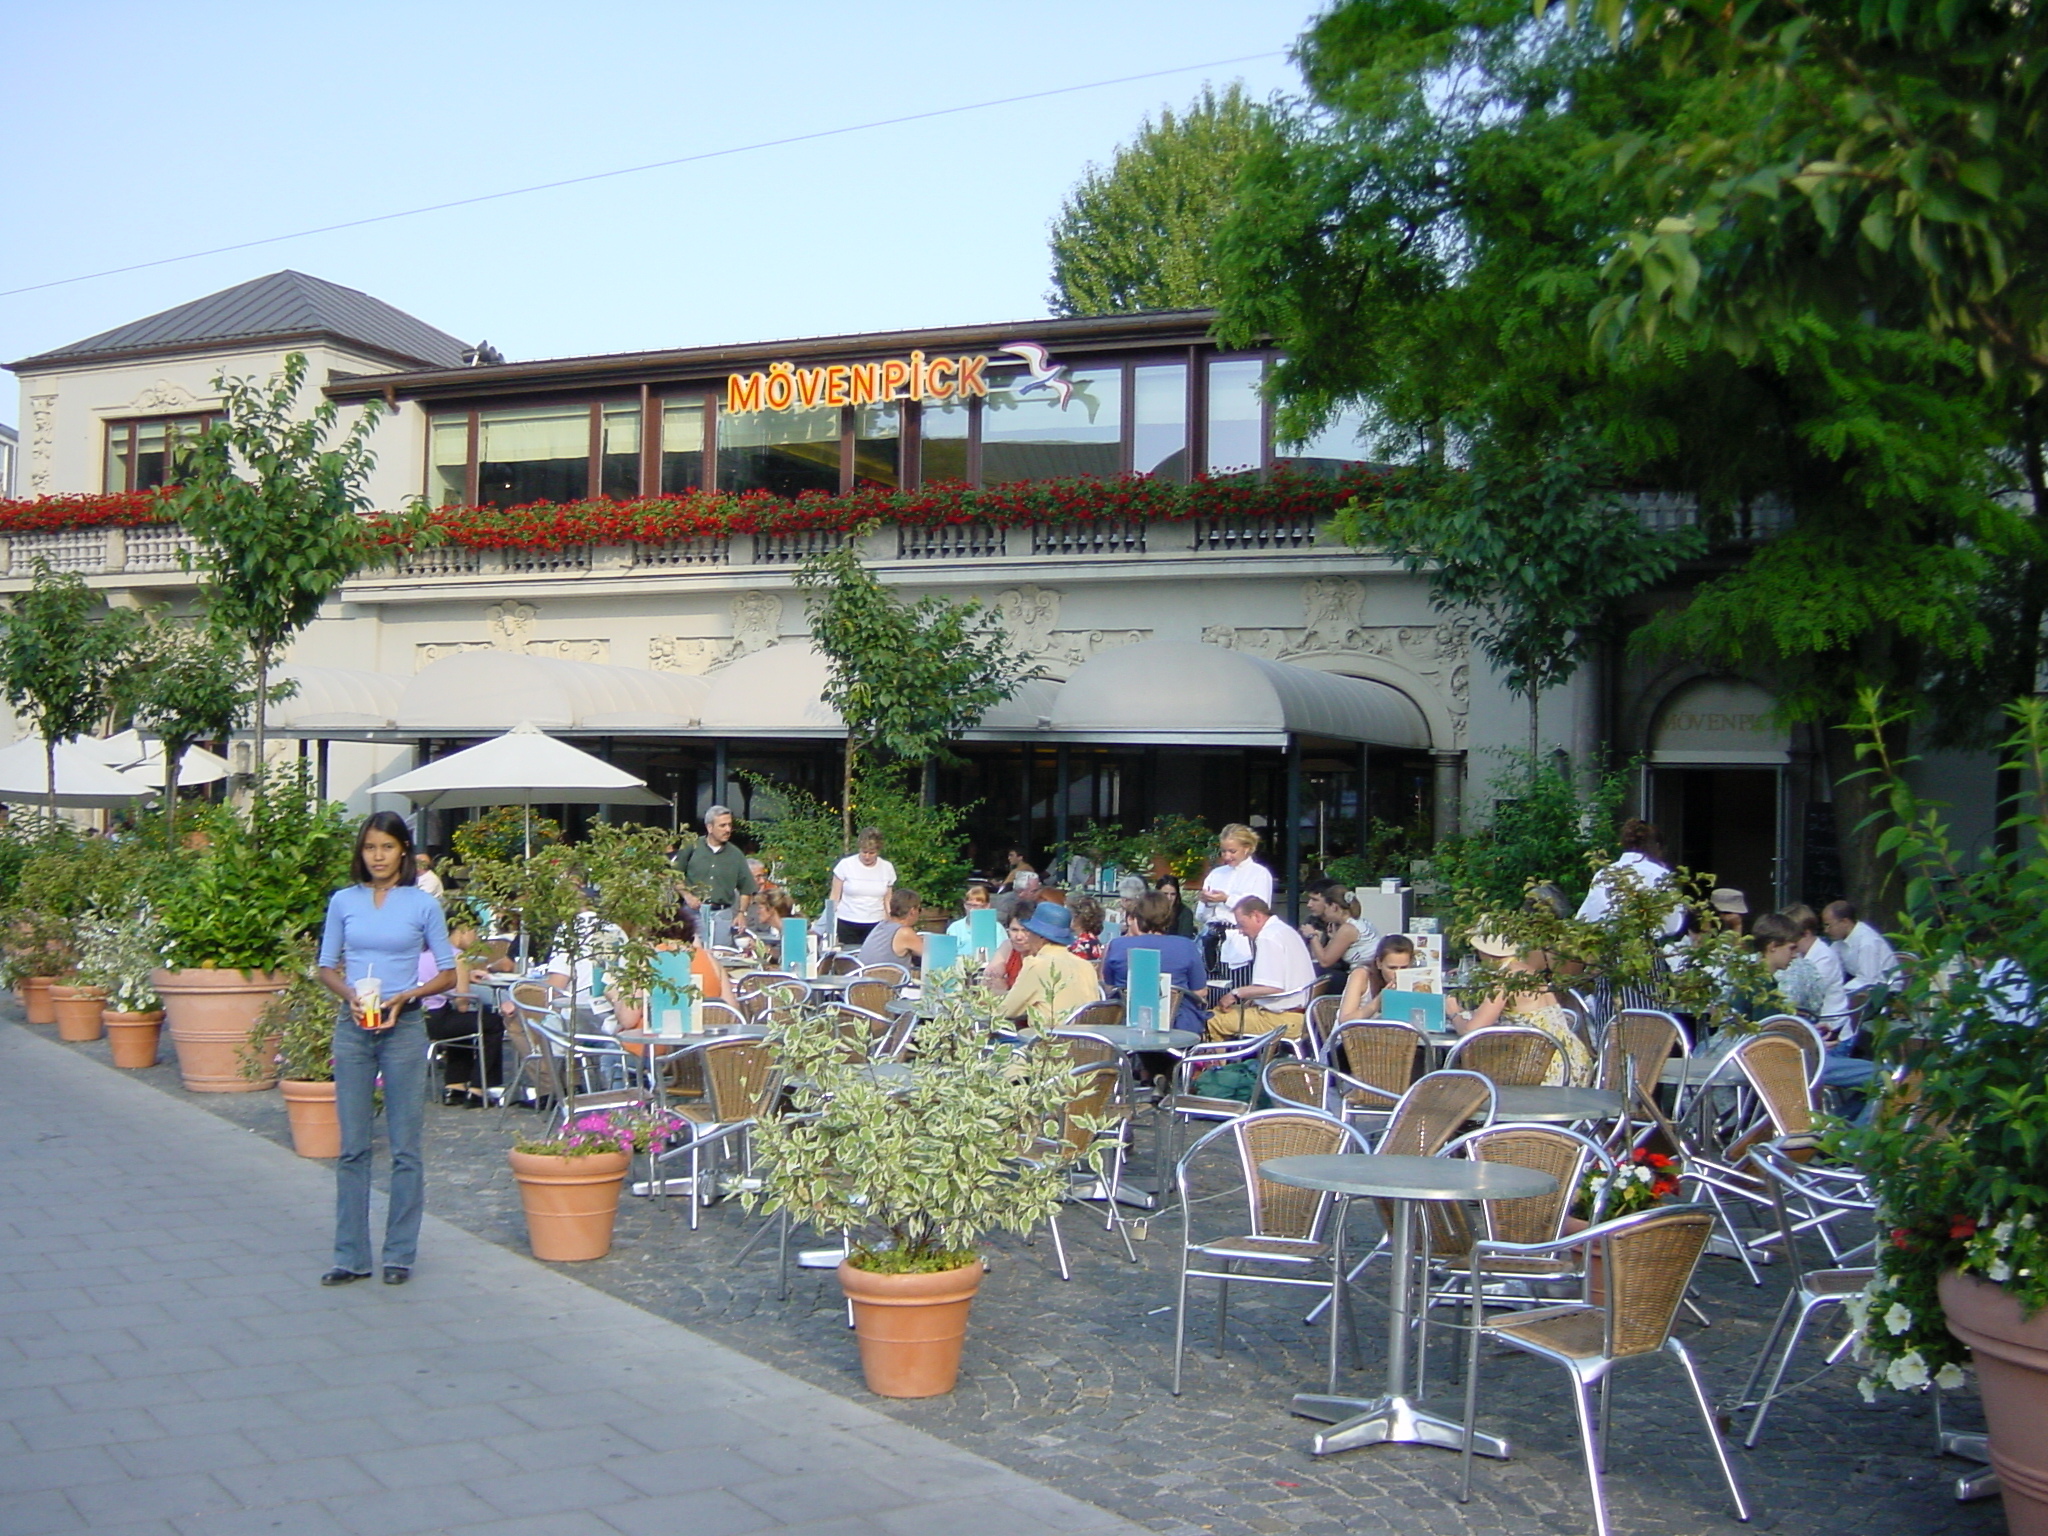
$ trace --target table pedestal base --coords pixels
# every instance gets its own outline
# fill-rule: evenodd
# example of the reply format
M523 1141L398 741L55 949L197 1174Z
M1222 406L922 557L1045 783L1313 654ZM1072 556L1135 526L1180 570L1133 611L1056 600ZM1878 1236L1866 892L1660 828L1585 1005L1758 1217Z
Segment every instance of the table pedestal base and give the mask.
M1372 1399L1305 1393L1294 1396L1291 1410L1298 1415L1331 1424L1332 1428L1313 1435L1310 1442L1311 1454L1322 1456L1380 1443L1414 1443L1455 1450L1463 1448L1464 1430L1461 1420L1433 1413L1410 1398L1397 1396ZM1472 1437L1475 1454L1506 1460L1510 1453L1508 1442L1500 1437L1478 1432Z

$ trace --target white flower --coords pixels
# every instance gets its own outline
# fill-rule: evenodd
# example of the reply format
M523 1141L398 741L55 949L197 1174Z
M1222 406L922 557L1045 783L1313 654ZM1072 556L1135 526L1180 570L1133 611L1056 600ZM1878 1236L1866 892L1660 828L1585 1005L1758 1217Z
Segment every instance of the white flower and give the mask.
M1965 1376L1960 1366L1952 1362L1943 1365L1933 1378L1936 1385L1944 1390L1954 1390L1964 1386Z
M1902 1335L1912 1328L1914 1320L1912 1312L1902 1303L1894 1302L1884 1315L1882 1322L1888 1333L1895 1335Z
M1859 1393L1866 1404L1874 1404L1876 1400L1875 1379L1869 1376L1863 1376L1858 1378L1857 1384Z
M1916 1350L1894 1359L1887 1368L1885 1375L1887 1383L1895 1389L1902 1391L1922 1387L1928 1384L1930 1377L1923 1356Z
M1654 1173L1650 1168L1639 1166L1633 1170L1633 1176L1636 1181L1643 1184L1649 1184L1654 1182Z
M1844 1308L1853 1329L1860 1333L1866 1325L1873 1299L1866 1293L1858 1293L1845 1299Z
M2020 1227L2030 1231L2036 1228L2036 1218L2034 1214L2028 1213L2020 1218L2019 1223Z
M1996 1224L1991 1233L1991 1237L1996 1244L2003 1246L2010 1243L2014 1230L2014 1222L2009 1219Z
M1986 1277L1994 1283L2002 1283L2011 1278L2012 1272L2010 1264L2002 1258L1993 1260L1986 1270Z

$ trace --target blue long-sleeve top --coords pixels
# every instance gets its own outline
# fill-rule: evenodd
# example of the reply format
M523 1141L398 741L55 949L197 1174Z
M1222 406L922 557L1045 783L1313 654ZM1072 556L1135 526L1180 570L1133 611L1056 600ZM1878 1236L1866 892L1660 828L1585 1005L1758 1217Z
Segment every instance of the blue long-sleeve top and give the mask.
M368 885L354 884L335 891L328 905L318 962L321 967L341 970L349 985L374 974L386 1000L417 985L420 954L430 951L441 971L454 968L454 955L439 901L414 886L394 886L387 891L380 907Z
M1202 1031L1205 1025L1204 992L1208 979L1199 942L1174 935L1130 934L1111 939L1103 960L1104 985L1121 988L1127 980L1129 951L1139 947L1159 950L1161 974L1167 981L1183 990L1172 1027Z

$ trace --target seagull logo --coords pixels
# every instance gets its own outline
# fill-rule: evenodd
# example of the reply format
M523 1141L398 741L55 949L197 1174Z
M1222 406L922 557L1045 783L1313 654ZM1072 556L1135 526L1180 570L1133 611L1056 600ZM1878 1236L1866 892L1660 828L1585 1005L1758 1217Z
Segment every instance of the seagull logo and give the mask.
M1046 346L1035 342L1022 341L1006 344L998 350L1025 359L1029 369L1027 380L1013 391L1020 396L1039 390L1048 390L1054 394L1061 409L1065 409L1074 391L1074 384L1066 377L1067 365L1051 363Z

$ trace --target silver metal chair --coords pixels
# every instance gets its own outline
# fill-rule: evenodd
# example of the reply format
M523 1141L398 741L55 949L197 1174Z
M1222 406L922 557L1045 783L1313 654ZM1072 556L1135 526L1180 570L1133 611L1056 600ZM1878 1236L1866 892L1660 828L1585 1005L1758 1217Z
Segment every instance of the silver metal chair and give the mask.
M770 1048L755 1039L720 1039L708 1042L699 1049L709 1094L703 1105L677 1105L676 1112L691 1123L692 1133L687 1140L653 1157L649 1184L665 1193L667 1181L659 1166L686 1157L689 1165L689 1227L698 1228L700 1207L710 1203L715 1190L703 1164L706 1154L716 1150L722 1157L737 1144L742 1175L751 1172L751 1143L747 1134L759 1118L771 1110L781 1092L782 1076Z
M1188 1048L1177 1060L1167 1091L1158 1101L1156 1125L1159 1144L1157 1159L1161 1179L1179 1160L1182 1125L1198 1120L1213 1122L1233 1119L1249 1111L1251 1102L1204 1095L1198 1091L1200 1073L1231 1062L1265 1062L1274 1053L1283 1037L1277 1029L1258 1036L1222 1041L1205 1041Z

